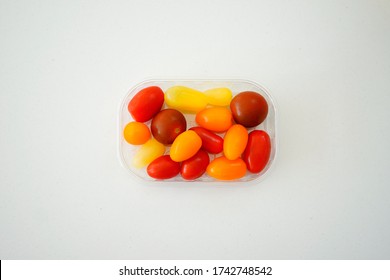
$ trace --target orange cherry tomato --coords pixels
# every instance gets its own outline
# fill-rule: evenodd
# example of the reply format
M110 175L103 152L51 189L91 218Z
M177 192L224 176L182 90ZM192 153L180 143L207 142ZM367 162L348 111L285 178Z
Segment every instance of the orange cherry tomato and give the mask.
M173 161L180 162L190 158L196 154L201 147L202 145L202 141L200 137L199 137L197 133L191 130L188 130L184 132L177 136L172 144L170 151L170 156Z
M149 129L148 126L143 123L139 122L129 122L125 127L123 132L124 138L129 144L136 145L140 145L146 143L150 138L151 134Z
M206 171L208 175L219 180L231 180L238 179L246 175L246 165L244 161L240 158L234 160L230 160L223 156L213 160L208 166Z
M229 129L232 125L232 115L230 111L226 108L222 107L214 107L210 108L207 108L197 113L196 118L196 122L202 127L215 132L223 132Z
M225 155L227 159L232 160L239 158L244 151L246 147L248 139L248 134L247 129L243 126L239 124L235 124L228 129L224 138L223 147L224 155Z

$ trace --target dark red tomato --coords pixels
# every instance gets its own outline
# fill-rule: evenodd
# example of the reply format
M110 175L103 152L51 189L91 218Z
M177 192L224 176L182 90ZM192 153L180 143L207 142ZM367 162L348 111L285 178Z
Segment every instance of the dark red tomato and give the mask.
M192 130L196 132L202 140L202 148L206 151L213 154L217 154L223 151L223 138L208 130L202 127L193 127L189 129Z
M262 171L269 161L271 149L271 144L269 135L265 131L259 130L255 130L250 132L248 138L248 142L245 150L242 156L242 158L245 162L248 170L253 173L258 173Z
M209 156L207 152L201 149L192 157L182 162L181 168L180 172L183 178L187 180L193 180L203 175L206 170L208 165L210 161Z
M233 98L230 104L231 111L234 119L236 123L240 124L246 127L253 127L258 125L264 121L267 116L268 112L268 105L264 97L258 93L250 91L246 91L240 93Z
M173 109L164 109L159 112L152 120L151 125L151 131L156 140L163 144L167 145L172 144L176 137L183 132L186 131L186 120L183 114L177 110Z
M143 89L138 92L131 100L128 105L128 109L130 113L135 120L139 122L144 122L148 121L154 117L160 110L164 102L164 94L161 88L156 86L152 86Z
M148 165L147 170L148 175L153 178L158 179L168 179L174 177L180 173L180 163L172 160L169 155L163 155L154 160Z

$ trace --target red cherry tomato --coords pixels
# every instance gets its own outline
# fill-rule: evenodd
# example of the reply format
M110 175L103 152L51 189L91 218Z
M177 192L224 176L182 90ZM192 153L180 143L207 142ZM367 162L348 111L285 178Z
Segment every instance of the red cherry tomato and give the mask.
M199 150L193 157L182 162L181 168L180 172L183 178L187 180L193 180L203 175L206 170L208 165L210 161L208 153L203 150Z
M131 100L128 105L128 109L133 118L138 122L144 122L148 121L154 117L160 110L163 104L164 100L164 94L161 88L156 86L152 86L143 89L138 92Z
M249 133L248 142L245 150L242 157L246 164L248 170L253 173L258 173L262 171L269 161L271 149L271 144L269 135L265 131L259 130L255 130Z
M179 174L180 170L180 163L172 160L169 155L164 155L157 158L150 163L147 168L147 172L150 177L157 179L168 179L174 177Z
M192 130L196 132L202 140L202 148L206 151L213 154L217 154L223 151L223 138L206 129L202 127L193 127L189 129Z
M161 111L152 119L151 126L151 130L154 137L161 143L167 145L172 144L176 137L180 134L186 130L186 119L182 113L174 109L166 109Z
M264 97L258 93L250 91L246 91L240 93L233 98L230 104L231 111L234 119L236 123L240 124L246 127L253 127L258 125L264 121L268 113L268 105Z

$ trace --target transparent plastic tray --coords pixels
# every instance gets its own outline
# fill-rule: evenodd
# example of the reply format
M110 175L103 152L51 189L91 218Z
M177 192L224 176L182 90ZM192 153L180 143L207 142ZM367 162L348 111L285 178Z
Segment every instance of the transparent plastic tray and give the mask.
M277 148L276 113L275 103L268 91L262 86L252 81L239 79L219 80L156 80L147 80L142 82L130 89L120 105L119 112L118 137L119 145L119 157L123 167L131 173L144 180L150 181L171 182L244 182L258 180L263 177L269 170L275 159ZM268 104L268 114L265 120L260 125L247 130L249 132L255 129L264 130L269 134L271 142L271 152L269 161L265 168L259 173L250 173L248 170L244 177L235 180L223 181L212 178L205 173L200 177L194 180L190 181L183 179L180 174L173 178L164 180L158 180L149 176L146 171L146 167L142 168L136 168L131 164L132 158L140 146L131 145L126 142L123 136L123 130L127 123L134 121L127 108L130 101L140 90L150 86L159 86L164 92L169 88L173 86L184 86L195 89L199 91L204 91L212 88L225 87L230 89L234 96L243 91L254 91L260 93L266 100ZM197 125L195 121L195 114L184 114L187 121L187 129ZM209 154L211 160L223 154L215 154L217 155ZM168 145L164 154L169 154L170 147ZM162 109L168 108L164 102ZM151 120L145 123L150 127ZM225 133L219 133L222 138Z

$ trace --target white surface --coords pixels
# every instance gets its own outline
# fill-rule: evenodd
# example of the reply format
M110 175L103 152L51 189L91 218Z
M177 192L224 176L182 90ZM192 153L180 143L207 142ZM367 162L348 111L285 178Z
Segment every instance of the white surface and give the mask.
M390 5L388 1L72 1L8 1L0 0L0 259L66 258L109 259L177 259L252 258L279 259L365 259L390 258L390 154L389 150L390 136ZM278 104L280 147L275 167L262 184L221 187L173 185L142 185L123 170L118 161L116 130L118 105L130 87L148 77L242 78L256 81L268 88Z

